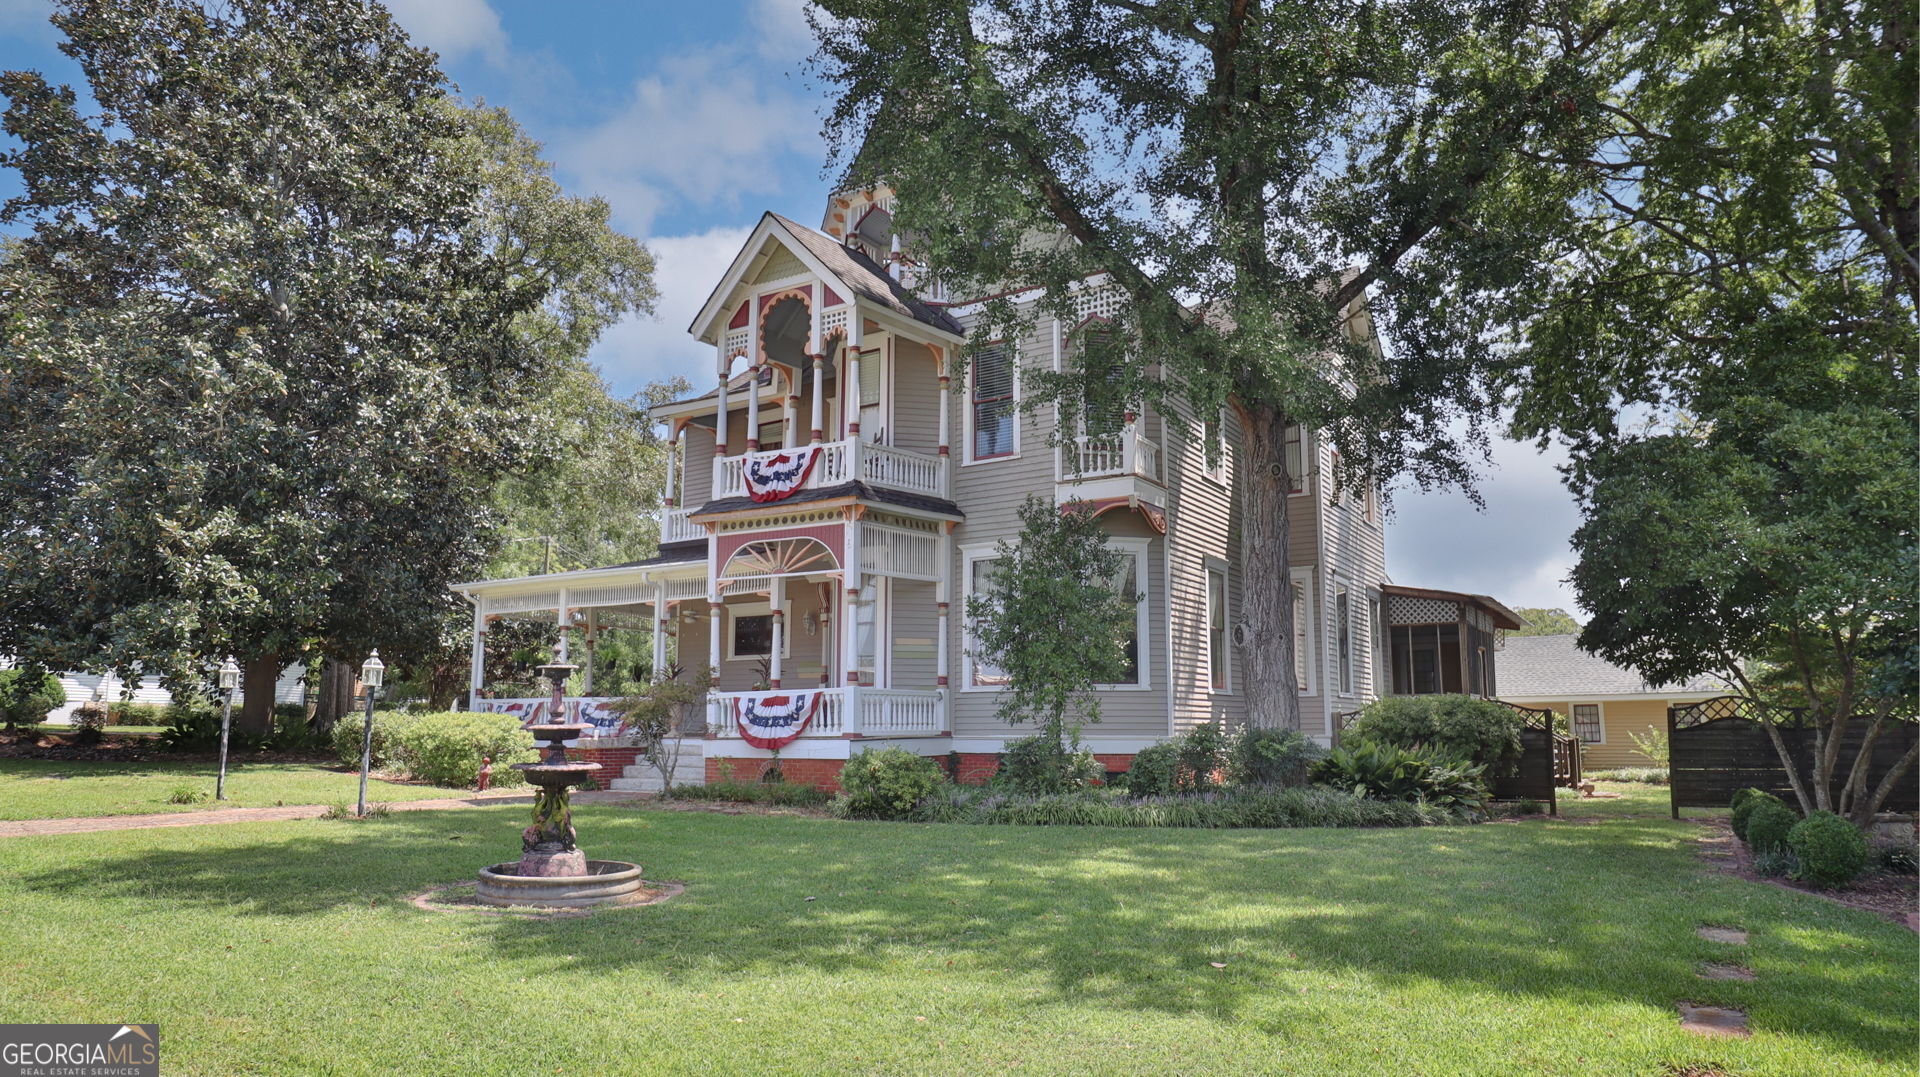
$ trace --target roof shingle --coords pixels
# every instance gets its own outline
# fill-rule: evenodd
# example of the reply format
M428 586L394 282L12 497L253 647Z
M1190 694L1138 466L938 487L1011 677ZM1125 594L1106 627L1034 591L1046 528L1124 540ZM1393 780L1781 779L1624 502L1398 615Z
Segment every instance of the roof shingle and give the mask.
M1706 674L1679 685L1650 685L1636 673L1579 648L1574 634L1507 637L1496 658L1497 692L1502 699L1571 701L1588 697L1691 693L1716 694L1729 690L1721 679Z

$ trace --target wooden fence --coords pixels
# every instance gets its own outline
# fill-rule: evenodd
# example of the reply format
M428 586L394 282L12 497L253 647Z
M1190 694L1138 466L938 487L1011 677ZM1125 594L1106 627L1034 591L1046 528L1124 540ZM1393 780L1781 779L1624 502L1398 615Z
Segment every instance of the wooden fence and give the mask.
M1668 708L1669 764L1672 813L1677 819L1681 807L1727 807L1735 790L1752 787L1765 790L1792 804L1798 803L1777 751L1761 719L1775 722L1802 777L1812 776L1815 733L1797 708L1768 708L1744 697L1726 696ZM1920 737L1920 723L1888 720L1874 743L1868 768L1868 788L1875 786ZM1838 780L1844 782L1870 725L1870 718L1851 721L1842 737ZM1884 810L1911 812L1920 809L1920 778L1899 783L1884 806Z

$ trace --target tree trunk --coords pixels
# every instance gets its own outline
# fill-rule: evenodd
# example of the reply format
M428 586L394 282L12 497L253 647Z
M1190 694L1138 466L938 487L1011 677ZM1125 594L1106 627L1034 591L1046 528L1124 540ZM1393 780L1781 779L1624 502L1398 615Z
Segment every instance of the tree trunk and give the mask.
M273 710L278 679L283 666L278 654L270 653L251 657L244 663L243 678L243 703L236 726L241 731L262 735L270 734L273 730Z
M346 661L330 657L324 660L319 679L313 723L315 730L323 735L330 734L336 723L351 707L355 671Z
M1242 596L1240 618L1251 628L1251 644L1238 652L1249 721L1254 728L1298 730L1302 727L1295 667L1293 592L1290 572L1288 476L1285 457L1286 417L1269 405L1251 405L1240 409L1244 431L1241 481L1244 486L1242 533Z

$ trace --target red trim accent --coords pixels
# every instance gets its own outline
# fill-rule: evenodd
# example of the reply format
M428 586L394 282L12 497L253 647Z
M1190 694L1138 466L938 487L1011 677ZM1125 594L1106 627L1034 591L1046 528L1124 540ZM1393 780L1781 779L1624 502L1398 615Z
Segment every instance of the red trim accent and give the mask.
M743 301L732 317L728 325L729 330L746 327L750 319L750 309L751 305L749 301Z
M845 304L845 300L841 297L828 285L823 282L823 302L825 306L837 306Z

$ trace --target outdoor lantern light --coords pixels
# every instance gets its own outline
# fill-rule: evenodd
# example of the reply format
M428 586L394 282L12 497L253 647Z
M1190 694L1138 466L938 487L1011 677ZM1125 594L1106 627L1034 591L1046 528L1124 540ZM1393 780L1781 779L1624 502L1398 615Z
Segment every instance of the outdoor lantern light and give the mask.
M384 678L385 665L380 659L375 648L361 668L361 679L365 688L366 704L363 738L363 750L360 770L357 815L363 818L366 814L366 796L374 718L374 702Z
M229 654L218 671L218 685L224 698L220 740L219 768L216 781L216 800L224 800L224 781L227 763L231 712L234 694L239 685L241 672L234 658Z

